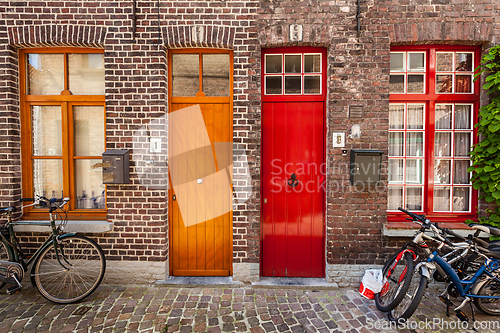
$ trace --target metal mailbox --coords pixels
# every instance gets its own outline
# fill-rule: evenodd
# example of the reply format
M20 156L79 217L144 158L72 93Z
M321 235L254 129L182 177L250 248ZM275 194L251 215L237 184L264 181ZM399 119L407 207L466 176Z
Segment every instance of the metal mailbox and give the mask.
M119 150L113 149L111 150L107 150L102 153L102 162L103 184L129 184L129 150Z
M383 152L379 150L362 150L352 149L350 155L350 179L351 185L358 183L376 183L380 182L381 167L382 157Z

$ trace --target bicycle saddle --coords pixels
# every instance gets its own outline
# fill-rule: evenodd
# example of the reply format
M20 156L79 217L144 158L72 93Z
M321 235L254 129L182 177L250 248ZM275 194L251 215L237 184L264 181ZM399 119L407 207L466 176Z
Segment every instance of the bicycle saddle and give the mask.
M8 213L13 212L15 211L15 207L7 207L5 208L0 208L0 213Z
M489 234L496 235L494 236L499 236L500 234L500 229L497 228L489 225L483 224L470 224L469 227L480 230Z

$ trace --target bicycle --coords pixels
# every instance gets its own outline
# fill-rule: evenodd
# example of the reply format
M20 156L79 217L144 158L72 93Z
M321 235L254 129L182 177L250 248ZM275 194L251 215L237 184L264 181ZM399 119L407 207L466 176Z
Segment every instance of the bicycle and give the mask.
M49 222L34 222L12 221L12 214L16 211L15 207L0 208L0 214L7 217L7 223L0 227L0 289L7 284L12 285L6 290L9 295L19 292L22 288L21 282L29 265L33 264L30 273L31 284L36 287L43 297L55 303L66 304L77 302L90 295L100 284L105 274L106 262L104 254L100 246L90 238L74 233L64 233L63 230L67 221L67 211L62 208L69 202L69 198L59 199L48 199L39 195L35 198L26 198L19 201L34 203L21 208L37 205L49 207ZM51 227L51 233L39 248L30 256L25 255L14 232L14 225L45 225ZM56 216L62 221L56 227Z

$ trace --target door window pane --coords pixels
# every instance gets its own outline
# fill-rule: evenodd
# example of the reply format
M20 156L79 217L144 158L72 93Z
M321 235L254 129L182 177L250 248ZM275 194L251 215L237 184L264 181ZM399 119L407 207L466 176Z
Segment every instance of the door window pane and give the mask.
M404 93L404 75L395 75L391 74L390 77L390 93Z
M472 91L472 75L456 75L456 78L455 87L457 93L471 93Z
M419 75L409 74L408 77L407 93L424 93L424 75Z
M438 129L451 129L452 127L452 121L451 123L452 115L452 105L439 104L435 104L435 128Z
M469 168L470 164L469 160L455 160L454 163L454 184L468 184L470 183L469 178L469 172L467 172L467 168Z
M455 105L455 129L471 129L471 105Z
M74 134L75 156L100 156L105 150L104 144L105 140L104 135L105 135L104 112L102 106L74 106Z
M435 135L435 156L439 157L440 156L451 156L451 133L447 132L436 132Z
M320 73L321 71L321 55L317 54L313 54L315 55L304 55L304 72L307 73Z
M404 132L389 132L389 156L403 156L403 146Z
M33 196L39 195L44 196L50 199L53 198L60 198L64 197L63 190L63 177L62 160L58 159L35 159L33 162L33 187L34 189Z
M104 59L104 54L100 53L94 54L68 54L69 87L69 89L73 95L104 95L105 91Z
M29 54L27 64L27 79L28 77L27 91L29 95L59 95L64 89L64 54Z
M61 110L60 106L32 106L31 109L32 142L33 156L62 156L62 135Z
M407 132L407 156L423 156L423 133L421 132Z
M453 91L453 75L436 75L436 93L452 93Z
M285 76L285 94L301 94L301 76Z
M434 196L433 200L434 206L434 211L450 211L450 187L435 187L434 190Z
M423 184L423 160L417 159L419 160L413 159L410 159L406 160L406 184Z
M172 54L172 96L176 97L179 96L194 97L199 92L199 54Z
M439 72L452 72L453 70L453 53L451 52L442 53L444 52L439 52L437 53L436 54L436 70Z
M423 129L424 127L424 105L417 105L409 104L407 107L408 123L407 128L410 129Z
M266 94L282 94L282 76L267 76L265 77L266 89Z
M301 63L302 63L301 59L301 55L285 55L285 73L301 73Z
M434 183L437 184L450 184L450 182L451 160L437 159L435 159L434 166Z
M454 148L454 156L461 157L466 157L470 151L471 150L470 137L470 133L455 133Z
M75 160L75 169L76 203L75 205L77 209L105 209L105 186L102 182L102 168L96 168L92 166L101 162L101 160L93 159L83 159L81 160Z
M403 181L403 159L389 159L388 179L390 183L402 183Z
M398 208L403 206L403 188L398 186L390 186L388 189L388 209L391 210L397 210Z
M265 58L266 63L265 66L265 73L282 73L282 55L266 55Z
M468 187L454 187L453 190L453 211L470 211L469 198L470 192L470 188Z
M404 59L405 53L399 53L391 52L390 55L390 70L393 71L403 71L404 69Z
M456 53L456 71L472 71L473 69L473 54L471 53Z
M413 71L424 71L424 66L425 60L424 62L425 57L425 53L421 52L423 53L409 53L408 55L409 59L409 63L408 70Z
M307 94L319 94L321 93L320 88L320 76L304 76L304 93Z
M404 105L400 104L390 104L389 115L389 128L392 129L404 129Z
M203 81L202 83L204 92L206 96L230 96L230 86L230 63L229 54L203 54Z
M408 210L417 211L421 211L422 209L422 193L423 195L422 187L406 187L406 209Z

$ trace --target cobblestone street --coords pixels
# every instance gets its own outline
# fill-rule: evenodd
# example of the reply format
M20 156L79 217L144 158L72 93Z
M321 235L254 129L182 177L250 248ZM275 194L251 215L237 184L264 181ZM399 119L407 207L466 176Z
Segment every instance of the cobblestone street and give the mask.
M27 287L20 293L9 297L3 292L0 296L0 332L250 332L254 333L275 332L393 332L398 331L390 328L385 314L378 311L373 301L364 299L356 291L347 289L330 290L266 289L248 287L236 288L178 288L163 286L101 286L94 294L79 304L65 305L57 305L45 300L35 288ZM413 326L400 331L407 332L464 332L473 330L457 330L457 317L446 318L444 304L428 292L411 320ZM485 328L486 321L499 321L494 317L482 315L476 311L476 319L484 325L478 332L494 332L499 330ZM433 328L424 324L430 322L444 320L452 323ZM465 312L470 318L470 307L466 306Z

